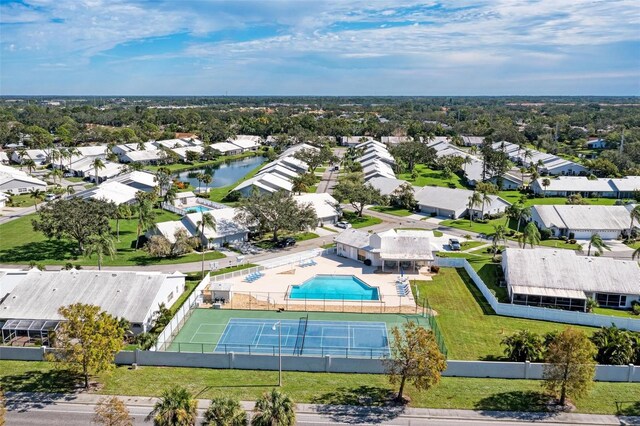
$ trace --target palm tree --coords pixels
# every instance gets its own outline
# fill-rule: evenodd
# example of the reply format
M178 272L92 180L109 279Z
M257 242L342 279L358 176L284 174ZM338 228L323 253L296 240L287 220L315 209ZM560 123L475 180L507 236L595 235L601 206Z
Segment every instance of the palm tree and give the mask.
M202 175L202 181L204 184L206 188L205 194L209 192L209 184L213 181L213 177L210 174L206 173Z
M307 180L304 175L298 175L292 179L292 191L297 193L300 194L307 191L308 190L307 181Z
M38 211L38 201L43 201L45 192L39 189L32 189L34 190L30 190L30 198L34 198L34 204L36 212Z
M27 160L23 160L22 164L26 167L30 174L31 173L36 169L36 164L34 160L30 158L25 159Z
M478 147L476 145L472 145L469 149L469 154L476 156L478 152Z
M246 411L244 411L238 401L231 398L220 397L212 399L209 407L204 414L204 419L203 426L244 426L248 424L248 420Z
M493 258L494 261L496 259L497 249L498 249L498 245L501 241L506 247L506 229L504 225L498 224L500 225L493 225L494 231L492 238Z
M598 233L593 233L595 234L592 234L589 241L588 250L587 256L590 256L590 254L592 246L596 249L597 254L602 254L604 249L609 250L610 250L609 246L605 243L604 242L601 237Z
M215 220L211 214L209 213L202 212L201 219L196 225L198 229L199 236L201 240L202 264L202 272L201 278L204 278L204 271L205 251L208 245L208 240L205 234L205 228L209 228L216 232L216 224Z
M177 190L175 186L174 185L170 185L168 189L166 191L164 195L164 202L165 202L172 205L175 200L177 195Z
M181 387L176 386L163 392L159 401L155 404L153 409L149 416L153 421L154 426L195 426L197 418L197 402L189 391Z
M63 167L63 161L69 157L69 151L66 149L60 149L59 152L59 156L60 162L59 167L62 171Z
M164 192L166 189L171 183L172 182L171 175L163 170L158 170L155 175L154 178L154 182L156 182L159 188L160 192L160 196L163 196Z
M55 185L56 181L57 180L59 180L61 182L63 174L62 170L58 168L54 168L51 172L50 175L52 178Z
M468 206L470 221L470 228L471 226L471 222L473 222L473 211L475 207L479 207L482 206L482 197L480 193L475 191L474 191L471 196L469 196L468 200L469 202L467 208Z
M201 184L206 175L203 173L198 173L196 176L196 178L198 182L198 191L200 194L201 190Z
M69 148L67 151L68 167L69 171L71 169L71 165L74 156L78 156L81 155L80 151L76 148Z
M631 239L633 231L634 225L634 221L638 222L640 225L640 205L636 205L630 212L630 217L631 221L629 231L627 238L627 239Z
M147 229L155 224L155 215L153 211L153 201L155 197L155 193L146 193L142 191L138 191L135 195L136 202L137 224L137 236L135 249L138 250L139 246L140 235L144 229Z
M144 142L143 141L139 141L136 148L138 151L142 151L146 150L146 146Z
M489 204L493 201L488 193L488 192L483 191L482 193L481 191L481 201L482 199L481 208L481 219L484 219L484 209L486 204L489 203Z
M20 159L20 170L22 170L25 161L25 157L29 156L26 150L26 149L22 148L16 151Z
M101 270L103 259L105 255L112 259L115 257L116 251L114 241L111 235L107 234L101 234L90 237L87 243L84 247L84 255L90 258L93 254L97 254L98 269Z
M119 231L119 221L122 219L126 219L130 217L131 215L131 209L129 205L127 204L119 204L116 210L116 217L115 215L116 223L117 241L120 242Z
M73 186L72 185L68 185L66 188L66 193L67 191L68 196L75 194L75 190Z
M295 425L295 405L289 396L273 388L271 392L263 394L263 396L256 401L255 408L256 413L251 422L252 426L291 426Z
M514 362L524 362L526 361L535 362L541 359L544 353L544 347L542 339L539 335L528 330L522 330L512 335L505 337L500 343L505 346L504 352L508 360Z
M537 227L534 222L529 222L523 230L522 234L519 239L520 245L521 243L522 248L525 248L527 243L529 243L532 249L534 245L539 244L541 238L540 233Z
M546 178L544 178L541 183L543 187L543 197L546 198L546 193L547 187L551 185L550 179Z
M99 169L103 169L106 167L103 161L99 158L95 158L92 164L94 169L94 176L96 186L100 183L99 179L98 172Z
M508 219L512 219L517 221L517 232L519 232L522 221L527 221L531 216L531 208L523 205L522 203L518 202L510 206L506 211L506 215Z
M472 164L473 161L470 156L464 156L462 159L463 170L466 176L466 167L468 164Z

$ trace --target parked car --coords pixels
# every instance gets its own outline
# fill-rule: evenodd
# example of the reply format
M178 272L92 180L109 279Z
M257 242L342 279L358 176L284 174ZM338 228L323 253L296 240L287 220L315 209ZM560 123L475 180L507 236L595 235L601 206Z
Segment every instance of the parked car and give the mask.
M339 228L346 229L352 228L352 226L349 222L343 221L338 221L335 226Z
M275 245L275 247L279 248L283 248L293 246L295 245L296 241L295 239L291 237L287 237L278 241Z
M67 172L63 174L63 177L66 178L74 177L74 173L70 172Z
M457 251L461 250L461 245L458 239L449 239L449 245L451 250Z
M48 201L52 201L58 198L59 197L55 194L46 194L44 200L48 202Z

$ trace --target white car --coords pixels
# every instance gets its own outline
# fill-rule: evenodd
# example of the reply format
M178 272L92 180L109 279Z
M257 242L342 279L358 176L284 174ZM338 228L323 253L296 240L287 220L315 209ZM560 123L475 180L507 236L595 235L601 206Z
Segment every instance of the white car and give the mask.
M349 223L345 221L341 221L336 223L336 227L346 229L352 228L352 225Z
M58 198L58 196L54 194L46 194L44 200L48 202L48 201L52 201Z

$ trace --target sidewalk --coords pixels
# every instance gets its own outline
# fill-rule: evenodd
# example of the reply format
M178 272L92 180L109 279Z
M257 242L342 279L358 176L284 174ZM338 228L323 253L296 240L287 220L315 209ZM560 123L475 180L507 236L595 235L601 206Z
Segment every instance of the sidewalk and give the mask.
M546 413L524 412L488 411L399 407L372 407L305 404L297 404L296 412L300 414L314 414L326 416L332 419L338 417L347 423L357 423L360 418L375 419L377 415L388 420L391 416L418 420L439 419L493 422L506 421L592 425L640 425L640 417L573 413ZM85 405L94 406L104 395L79 393L72 394L20 393L6 392L8 411L20 409L36 408L59 403ZM135 396L117 396L130 407L146 407L150 410L158 399L153 397ZM248 411L253 411L255 401L242 401L243 408ZM210 400L198 399L198 408L204 410L208 407Z

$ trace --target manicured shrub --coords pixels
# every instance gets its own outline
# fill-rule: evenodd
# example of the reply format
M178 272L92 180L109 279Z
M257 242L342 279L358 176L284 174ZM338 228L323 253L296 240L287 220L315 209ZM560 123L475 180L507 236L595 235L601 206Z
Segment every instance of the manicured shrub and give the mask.
M435 265L431 265L430 270L432 273L436 273L437 274L439 272L440 268L439 266Z
M551 230L545 228L540 231L541 240L547 240L551 238L552 234Z

